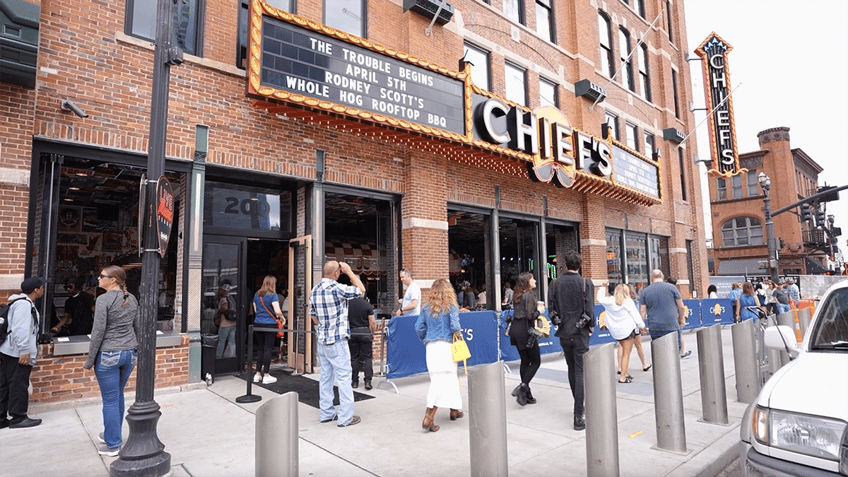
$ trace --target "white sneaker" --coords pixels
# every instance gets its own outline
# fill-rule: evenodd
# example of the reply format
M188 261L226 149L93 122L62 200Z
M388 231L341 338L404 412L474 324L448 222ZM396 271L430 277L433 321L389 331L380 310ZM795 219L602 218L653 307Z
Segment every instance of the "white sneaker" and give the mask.
M276 382L278 380L277 379L269 374L262 379L262 384L272 384Z
M258 373L254 375L253 380L254 383L258 383L262 379L260 373L259 375Z

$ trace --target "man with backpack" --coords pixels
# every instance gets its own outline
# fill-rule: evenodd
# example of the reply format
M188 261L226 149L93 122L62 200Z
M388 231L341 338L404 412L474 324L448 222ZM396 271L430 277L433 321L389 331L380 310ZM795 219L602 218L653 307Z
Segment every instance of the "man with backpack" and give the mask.
M43 296L45 283L41 278L32 277L25 279L21 285L22 293L11 296L7 315L8 335L0 336L3 341L0 345L0 428L24 428L38 426L42 419L32 419L27 416L28 404L28 390L30 375L37 358L37 338L39 331L39 315L33 301ZM7 421L7 411L10 418Z

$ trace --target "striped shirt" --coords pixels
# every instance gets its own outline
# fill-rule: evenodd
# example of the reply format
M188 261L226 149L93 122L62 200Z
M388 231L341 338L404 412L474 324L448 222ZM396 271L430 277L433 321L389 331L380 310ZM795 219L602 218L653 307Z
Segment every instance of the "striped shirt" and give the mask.
M346 339L350 336L348 316L348 301L362 295L360 289L354 286L340 284L336 281L328 278L322 278L321 282L314 287L310 294L310 315L318 317L318 323L316 330L317 340L324 345L330 345L341 339Z

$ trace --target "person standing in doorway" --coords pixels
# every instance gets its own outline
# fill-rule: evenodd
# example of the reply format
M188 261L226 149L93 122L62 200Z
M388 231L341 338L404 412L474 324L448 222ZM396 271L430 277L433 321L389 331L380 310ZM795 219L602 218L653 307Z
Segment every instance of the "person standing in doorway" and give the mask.
M41 278L31 277L21 283L21 294L12 295L10 299L11 305L7 316L9 333L0 347L0 428L26 428L41 425L42 419L32 419L27 416L29 395L28 390L30 376L37 357L37 338L39 330L39 314L33 302L43 296L45 283ZM7 419L7 412L11 419Z
M678 348L682 353L682 348L680 327L685 324L685 312L681 294L673 284L665 282L663 272L656 268L650 273L651 284L640 292L641 315L648 325L650 337L654 340L671 333L676 333L678 340ZM689 356L692 352L688 350L681 358Z
M351 360L348 342L350 336L348 315L349 301L365 294L365 288L360 279L345 262L331 261L324 264L322 280L310 292L310 316L316 327L317 352L321 368L319 384L319 418L322 423L337 420L339 428L357 424L361 421L360 417L353 414L354 410L353 393L351 383ZM340 405L337 411L333 403L334 396L333 387L334 377L338 385ZM349 277L352 285L343 285L337 282L342 272Z
M264 278L262 286L253 299L253 310L255 314L254 324L264 327L277 327L278 322L285 326L286 321L281 310L278 296L276 292L276 276L268 275ZM278 380L270 374L270 366L272 351L276 337L276 332L257 332L259 346L258 346L256 370L253 381L265 384L273 384Z
M373 334L376 330L376 324L372 307L365 297L360 297L349 301L348 317L350 326L351 334L349 345L351 357L352 377L352 388L359 388L359 372L364 373L364 386L366 390L372 390L373 366L372 360L373 354Z
M126 273L121 267L113 265L103 269L98 278L100 287L107 291L97 299L88 357L83 367L90 370L93 366L100 389L103 405L104 432L100 438L104 445L97 452L108 457L118 455L122 441L122 426L125 412L124 389L137 361L138 336L140 328L137 299L126 290Z
M420 315L421 309L421 291L419 286L415 283L411 272L406 269L402 269L399 274L401 281L406 289L404 296L399 302L401 307L395 313L396 316L416 316Z
M566 272L555 280L554 287L548 294L554 298L548 305L557 316L560 323L556 333L563 350L568 369L568 378L574 401L573 426L575 430L585 430L584 403L584 367L583 358L588 349L590 330L587 326L579 328L576 326L583 313L594 315L594 286L591 281L582 277L579 271L582 265L582 257L578 252L571 250L565 253Z
M237 320L237 314L235 300L229 293L233 288L229 281L223 280L219 288L219 295L218 306L216 312L218 316L218 343L216 351L216 358L231 357L235 356L235 340Z

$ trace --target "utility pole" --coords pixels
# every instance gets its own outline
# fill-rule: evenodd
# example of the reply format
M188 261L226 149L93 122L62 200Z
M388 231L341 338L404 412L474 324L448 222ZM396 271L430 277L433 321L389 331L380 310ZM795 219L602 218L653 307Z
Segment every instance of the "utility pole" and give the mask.
M125 445L121 450L118 459L110 465L110 476L142 476L161 477L171 472L171 456L164 451L164 445L157 437L157 424L161 414L159 405L153 399L155 380L157 299L158 295L158 274L160 267L159 240L157 233L158 180L164 173L169 88L170 66L181 64L183 51L171 45L172 0L158 0L156 38L155 43L148 157L144 207L139 213L143 220L143 242L139 244L142 255L142 277L139 291L141 300L139 309L141 333L138 337L137 383L135 401L127 411L127 420L130 433Z

